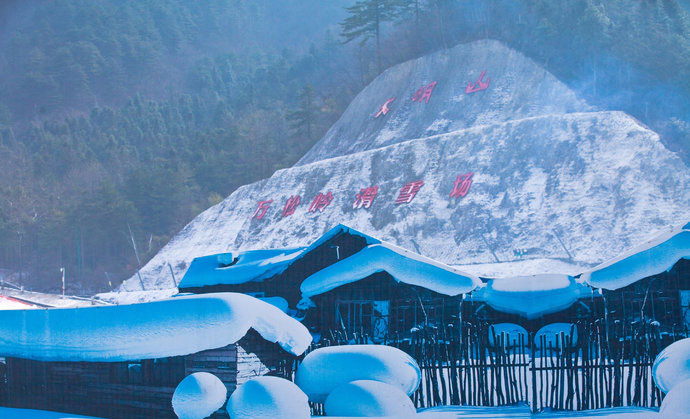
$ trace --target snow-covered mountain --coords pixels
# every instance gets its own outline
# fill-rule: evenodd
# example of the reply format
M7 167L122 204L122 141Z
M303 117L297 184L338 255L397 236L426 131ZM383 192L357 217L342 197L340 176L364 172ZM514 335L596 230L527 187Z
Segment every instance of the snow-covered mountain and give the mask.
M330 132L294 167L277 171L272 177L240 188L223 201L196 217L140 271L147 289L172 287L169 265L179 280L194 257L222 252L307 245L336 224L340 223L453 266L527 260L508 264L512 275L531 274L530 267L546 272L569 266L585 266L610 258L668 225L690 219L690 169L660 142L659 136L623 112L595 110L532 61L492 40L463 45L393 67L382 74L358 95ZM378 188L370 207L353 207L364 188ZM401 196L401 188L416 181L423 183L414 196ZM120 288L129 291L141 289L136 275ZM308 211L320 192L326 205L322 210ZM394 96L387 113L374 117L382 104ZM299 205L284 213L286 203L299 195Z

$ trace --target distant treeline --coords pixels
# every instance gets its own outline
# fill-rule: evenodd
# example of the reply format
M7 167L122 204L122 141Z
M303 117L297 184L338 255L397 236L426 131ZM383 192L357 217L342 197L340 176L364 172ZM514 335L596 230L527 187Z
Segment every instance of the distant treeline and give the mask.
M540 63L595 105L627 111L662 134L663 141L690 162L690 21L685 8L674 0L469 0L282 1L216 0L200 2L177 0L111 0L107 1L67 0L59 2L13 0L0 6L0 234L0 267L18 272L27 286L44 289L57 288L60 267L66 267L73 292L89 293L106 289L134 273L138 265L133 242L143 264L200 211L220 201L237 187L269 176L274 170L291 165L319 139L344 110L356 93L386 67L457 43L486 38L499 39Z

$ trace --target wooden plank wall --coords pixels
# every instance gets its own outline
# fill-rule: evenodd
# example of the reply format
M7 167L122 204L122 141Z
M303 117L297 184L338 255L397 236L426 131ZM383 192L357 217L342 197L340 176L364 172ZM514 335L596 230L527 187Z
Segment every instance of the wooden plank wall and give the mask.
M7 358L7 388L5 405L12 407L49 410L116 419L129 418L176 418L172 409L171 402L176 385L157 386L145 384L153 382L153 360L142 361L143 384L126 383L128 363L76 362L46 362ZM267 341L251 330L239 343L220 348L201 352L184 357L184 376L197 372L209 372L220 378L228 390L228 396L241 384L254 377L267 374L276 374L280 365L289 355L276 344ZM229 418L223 406L212 418ZM138 366L137 361L131 362Z
M8 397L7 404L11 407L41 409L111 418L176 418L172 410L171 403L174 387L161 387L131 384L119 384L111 382L111 363L77 362L45 362L7 358L8 378Z

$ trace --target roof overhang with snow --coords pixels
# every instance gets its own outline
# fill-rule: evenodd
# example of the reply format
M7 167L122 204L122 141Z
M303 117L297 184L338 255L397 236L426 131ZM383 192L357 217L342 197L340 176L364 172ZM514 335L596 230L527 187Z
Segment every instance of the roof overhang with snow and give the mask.
M670 270L680 259L690 259L690 222L681 227L675 228L670 231L661 234L651 239L645 243L618 257L603 263L582 274L580 280L596 288L601 288L612 290L623 288L640 280Z
M285 350L296 355L303 353L311 342L311 336L306 328L299 322L272 305L243 294L220 293L178 297L154 302L127 305L86 307L82 308L15 310L0 311L0 356L49 361L92 361L111 362L181 356L226 346L238 342L252 328L268 341L277 343Z
M592 290L589 286L578 283L572 276L557 274L541 274L543 275L522 276L489 280L485 286L472 293L471 297L472 301L482 301L498 311L517 314L531 319L566 309L583 297L592 295Z
M217 285L236 285L251 282L258 282L281 274L291 265L340 235L347 235L362 239L363 246L380 243L381 241L365 234L343 225L337 225L328 231L317 240L307 247L244 251L236 254L226 253L195 258L178 286L182 289L192 289Z
M353 255L323 269L308 277L302 282L301 289L303 297L309 298L329 291L340 286L358 281L378 272L386 272L394 278L397 282L422 287L441 294L452 296L468 293L481 285L481 280L476 276L462 272L449 266L390 244L382 242L370 245Z
M235 285L255 281L259 281L281 273L294 261L301 256L306 248L291 248L287 249L253 250L239 253L235 256L231 253L225 253L195 258L180 283L179 289L218 285L220 284Z

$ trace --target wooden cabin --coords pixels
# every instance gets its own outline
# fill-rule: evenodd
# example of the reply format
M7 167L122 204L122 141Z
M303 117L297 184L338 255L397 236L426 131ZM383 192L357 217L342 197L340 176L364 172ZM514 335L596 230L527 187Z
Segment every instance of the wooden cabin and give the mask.
M270 374L290 378L293 361L310 345L311 337L303 325L266 303L239 294L217 294L201 296L184 296L148 303L105 307L16 311L0 312L0 333L6 334L0 345L0 380L0 406L55 411L114 419L123 418L176 418L172 406L172 396L179 383L188 375L198 372L210 372L222 381L230 394L239 386L253 377ZM229 417L223 408L213 415L217 418ZM262 332L271 339L277 339L277 343L264 339ZM276 338L273 332L279 328L281 334ZM250 329L245 319L250 319Z
M282 254L283 266L271 268L271 263L256 263L257 252L244 261L247 252L232 258L230 254L212 256L218 261L224 258L227 262L194 269L200 265L196 259L180 285L181 292L201 293L223 291L241 292L261 297L281 297L287 300L290 314L299 319L316 335L326 338L338 335L340 340L382 342L392 339L406 339L414 328L459 326L464 322L485 324L516 323L533 334L545 325L562 322L609 322L622 321L632 324L642 321L659 322L664 330L688 328L690 293L690 263L687 259L675 260L669 271L650 276L636 271L627 273L629 285L621 288L592 286L579 275L568 278L573 296L570 301L554 310L546 309L536 315L527 316L504 310L489 300L478 298L492 282L505 279L477 278L477 288L469 287L462 292L447 292L433 289L434 278L425 278L425 273L414 273L419 281L402 280L389 272L396 267L376 259L367 259L361 255L384 242L344 226L337 226L307 248L266 251L265 261ZM444 270L453 270L457 277L448 280L461 282L471 276L402 249L396 263L444 266ZM316 278L325 282L332 281L339 284L317 292L305 292L305 287ZM363 272L359 277L350 277L344 282L337 279L353 271ZM252 273L250 263L262 266ZM363 271L362 265L371 265L371 269ZM541 302L551 300L546 293ZM643 253L649 249L643 248L638 251ZM410 266L416 272L417 266Z
M176 418L171 403L175 388L186 376L196 372L209 372L218 377L225 385L229 394L250 378L266 374L279 375L287 354L276 344L265 341L255 332L251 332L235 344L184 356L116 362L66 362L38 361L16 358L6 358L6 382L2 406L55 411L114 419L121 418ZM221 419L229 417L223 408L213 416Z

